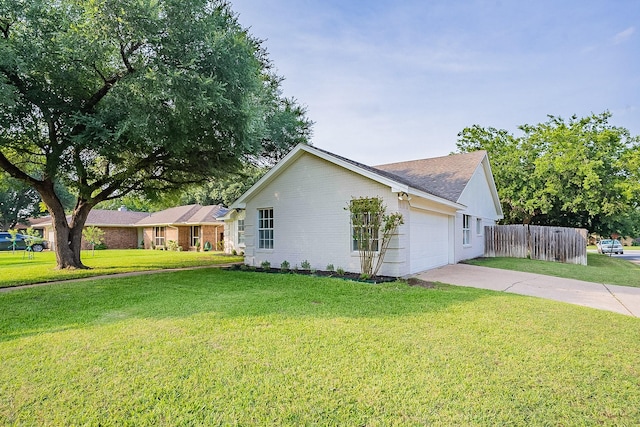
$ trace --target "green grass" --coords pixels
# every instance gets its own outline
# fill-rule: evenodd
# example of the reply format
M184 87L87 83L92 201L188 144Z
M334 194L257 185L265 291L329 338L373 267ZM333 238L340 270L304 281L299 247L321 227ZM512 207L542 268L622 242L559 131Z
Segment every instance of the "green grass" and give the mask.
M574 279L597 283L602 283L625 286L640 287L640 266L612 256L593 253L587 253L587 266L541 261L528 259L508 258L501 257L497 258L482 258L465 261L465 263L482 266L541 274Z
M547 300L469 288L440 285L431 290L398 283L375 285L294 275L276 275L208 269L38 287L0 294L0 424L49 425L134 425L139 426L214 425L343 425L347 426L478 425L636 425L640 417L640 319Z
M88 277L102 275L138 271L190 267L220 264L232 262L241 262L244 258L236 256L227 256L218 252L183 252L140 250L98 250L93 257L90 251L83 251L81 257L83 263L92 269L85 270L56 270L55 252L47 251L34 254L34 258L30 260L24 257L24 250L14 253L7 251L0 251L0 288L28 284Z

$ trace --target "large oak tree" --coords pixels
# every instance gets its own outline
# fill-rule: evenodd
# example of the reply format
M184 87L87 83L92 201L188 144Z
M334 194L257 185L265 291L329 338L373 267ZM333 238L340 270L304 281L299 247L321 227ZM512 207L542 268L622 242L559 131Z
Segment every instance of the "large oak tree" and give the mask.
M242 28L226 1L204 0L15 0L0 2L0 168L37 190L52 216L56 237L56 255L59 268L81 268L80 252L81 234L88 214L97 203L119 197L133 191L154 194L185 185L215 179L240 168L244 162L260 163L261 159L273 159L296 143L307 141L311 124L295 101L282 98L279 88L281 79L275 75L261 43ZM55 185L62 185L75 193L76 202L68 221Z
M458 135L458 149L463 152L481 149L488 151L498 191L505 215L504 223L524 223L585 228L605 236L615 233L634 236L640 232L640 139L631 135L627 129L609 124L610 113L606 112L582 118L572 117L568 121L551 115L545 123L520 126L521 136L516 136L506 131L476 125L465 129Z

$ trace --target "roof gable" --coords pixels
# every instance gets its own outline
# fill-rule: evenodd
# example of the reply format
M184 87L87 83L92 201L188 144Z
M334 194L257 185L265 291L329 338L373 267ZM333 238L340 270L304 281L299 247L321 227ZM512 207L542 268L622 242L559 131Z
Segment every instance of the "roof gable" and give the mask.
M478 151L469 153L455 154L446 156L394 163L376 166L375 169L392 174L401 179L412 187L454 202L457 202L476 170L486 156L486 151Z
M401 176L381 169L368 166L318 148L313 147L305 144L300 144L292 150L273 168L231 205L230 209L238 208L243 209L246 205L246 201L250 198L287 169L289 165L306 153L313 155L365 177L389 187L392 192L401 192L414 194L424 198L456 208L463 208L456 201L437 195L430 191L426 191L421 188L416 188L416 191L412 191L412 181Z

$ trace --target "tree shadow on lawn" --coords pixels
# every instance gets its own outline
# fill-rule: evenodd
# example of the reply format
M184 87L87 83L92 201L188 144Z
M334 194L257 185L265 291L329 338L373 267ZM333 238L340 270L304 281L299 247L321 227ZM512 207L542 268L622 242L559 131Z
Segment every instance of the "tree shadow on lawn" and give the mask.
M405 282L374 284L290 274L273 274L246 272L237 272L208 269L148 275L114 279L106 278L89 281L38 287L0 294L0 309L3 313L0 323L0 341L6 341L26 336L118 322L136 318L156 319L181 318L206 313L213 313L221 318L274 316L282 318L335 317L360 318L378 318L413 315L439 311L453 305L462 304L486 297L496 296L495 292L438 284L427 290L428 284L421 283L411 287Z

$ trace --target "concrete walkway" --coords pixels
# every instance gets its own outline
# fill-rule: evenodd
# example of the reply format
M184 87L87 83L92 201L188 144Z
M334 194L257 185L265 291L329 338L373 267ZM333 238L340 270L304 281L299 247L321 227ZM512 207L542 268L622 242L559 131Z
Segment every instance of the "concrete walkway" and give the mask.
M640 318L640 288L601 284L528 273L462 264L456 264L426 271L415 276L421 280L445 283L453 285L479 288L544 298L623 314Z

